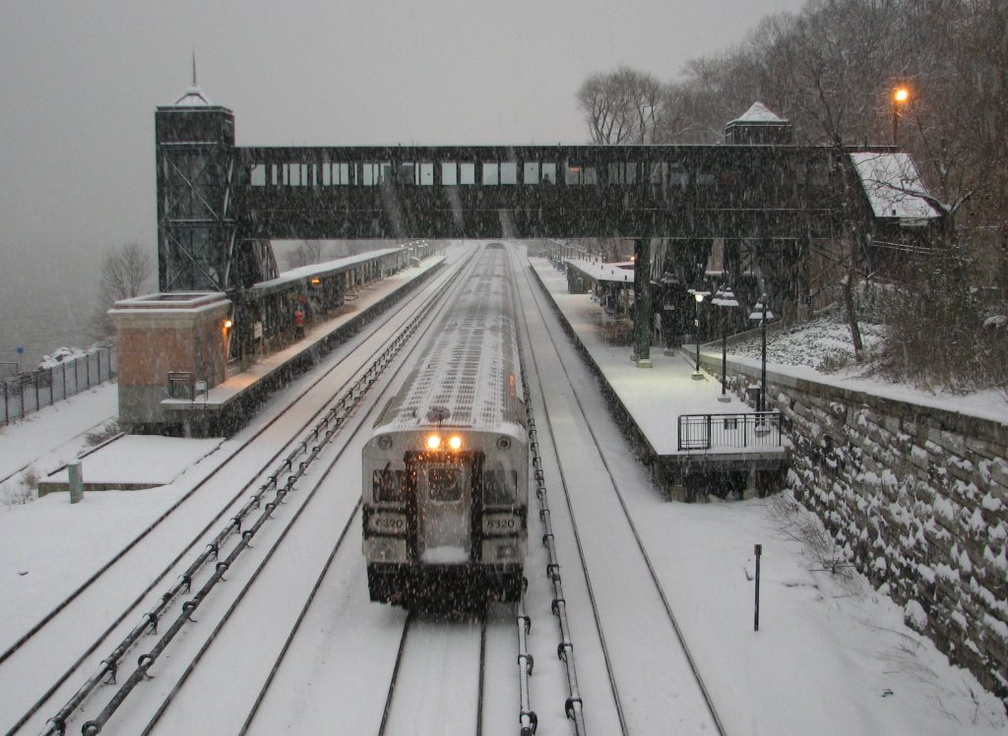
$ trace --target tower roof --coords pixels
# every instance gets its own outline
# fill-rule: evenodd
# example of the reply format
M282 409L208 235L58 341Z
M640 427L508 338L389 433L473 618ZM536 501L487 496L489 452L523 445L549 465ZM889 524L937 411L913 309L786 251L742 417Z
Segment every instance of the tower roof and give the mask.
M765 105L756 100L751 106L743 115L729 123L741 123L745 124L760 123L776 123L778 124L787 122L768 109Z
M200 87L193 85L185 90L183 94L172 104L176 107L213 107L217 105L202 91Z

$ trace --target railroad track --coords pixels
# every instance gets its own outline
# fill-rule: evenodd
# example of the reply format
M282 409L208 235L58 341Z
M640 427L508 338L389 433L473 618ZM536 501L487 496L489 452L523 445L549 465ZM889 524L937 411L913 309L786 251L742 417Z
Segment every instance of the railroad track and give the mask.
M241 527L250 522L251 514L262 505L282 502L319 437L343 421L352 409L351 399L374 381L378 357L391 349L383 337L393 331L410 331L394 322L375 330L371 342L362 338L355 354L358 363L364 355L367 366L353 381L354 387L330 404L331 396L350 381L350 364L342 358L301 387L280 413L250 431L233 451L121 551L0 655L0 685L6 677L17 679L25 708L8 733L36 725L46 707L52 711L44 733L62 733L68 720L93 691L118 673L121 663L141 637L156 630L171 606L192 589L195 574L213 563L220 574L222 545L249 533ZM102 609L107 617L95 619L88 599L101 598L115 587L118 568L144 558L151 546L163 545L168 527L192 528L196 516L204 526L184 544L171 562L152 573L150 584L128 601L121 595ZM67 692L73 677L84 678L86 666L96 658L96 652L127 630L129 616L138 617L144 601L177 570L184 556L191 555L205 543L204 551L142 617L72 696ZM444 288L448 273L423 288L400 314L419 325L418 306ZM221 503L220 494L209 493L209 487L239 488ZM216 537L208 537L213 526L229 519ZM89 611L88 627L79 632L83 610ZM56 657L52 652L54 639L61 643ZM305 437L291 440L292 429ZM243 502L258 482L260 488ZM62 697L64 705L53 715ZM258 468L249 478L249 467ZM79 635L66 635L72 629Z
M560 620L561 648L578 657L579 691L571 694L566 709L577 733L711 733L726 734L722 722L677 620L669 593L663 588L625 500L620 476L627 471L625 444L600 399L588 406L582 396L599 395L593 379L566 338L551 305L526 267L521 299L537 311L542 320L526 320L530 343L536 347L531 357L534 405L538 408L537 435L542 454L538 471L562 505L546 513L554 529L550 536L574 541L576 566L564 575L567 590L583 590L583 596L554 597L553 609L593 630L579 643L570 642L564 622ZM546 573L550 579L564 566L558 563ZM649 698L640 698L638 693L652 693Z

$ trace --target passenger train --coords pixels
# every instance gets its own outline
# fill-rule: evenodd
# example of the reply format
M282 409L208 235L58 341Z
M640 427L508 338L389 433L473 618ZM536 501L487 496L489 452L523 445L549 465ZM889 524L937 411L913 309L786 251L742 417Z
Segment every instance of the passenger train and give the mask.
M464 285L437 323L434 338L403 385L383 409L363 450L363 545L371 600L408 607L470 607L491 600L517 600L521 593L526 544L529 467L527 429L510 261L505 245L495 243L482 248Z

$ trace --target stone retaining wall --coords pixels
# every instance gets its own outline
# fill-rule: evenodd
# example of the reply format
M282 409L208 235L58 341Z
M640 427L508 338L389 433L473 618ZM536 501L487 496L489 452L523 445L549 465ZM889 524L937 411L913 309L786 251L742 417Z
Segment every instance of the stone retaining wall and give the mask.
M798 500L819 516L836 541L838 553L903 606L907 623L932 639L953 661L965 667L1008 704L1008 429L1005 424L768 372L768 407L782 411L784 430L793 443L789 484ZM729 364L734 388L744 397L748 387L759 383L759 368ZM720 359L707 362L707 369L720 373Z

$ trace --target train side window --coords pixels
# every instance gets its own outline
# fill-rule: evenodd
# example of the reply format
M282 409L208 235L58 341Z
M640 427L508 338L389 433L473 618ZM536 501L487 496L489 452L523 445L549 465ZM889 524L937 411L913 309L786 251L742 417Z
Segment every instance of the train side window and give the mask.
M517 472L513 470L507 470L498 464L496 467L484 467L483 474L483 490L484 504L488 506L501 505L510 505L514 503L517 492Z
M523 183L527 185L532 184L538 184L540 180L539 177L540 166L538 162L525 162L523 169Z
M458 172L456 162L442 162L441 167L441 184L444 186L454 186L458 185Z
M418 163L418 184L422 186L431 186L434 182L434 164L427 162Z
M517 162L504 162L500 164L500 185L517 185Z
M552 184L557 182L557 167L556 163L541 163L541 182L544 184Z
M470 162L468 163L459 163L459 183L462 185L475 185L475 163Z
M499 163L484 162L482 168L482 184L486 186L498 185L500 183L499 178Z
M405 480L405 470L378 469L373 471L373 492L375 503L402 503L406 501Z

